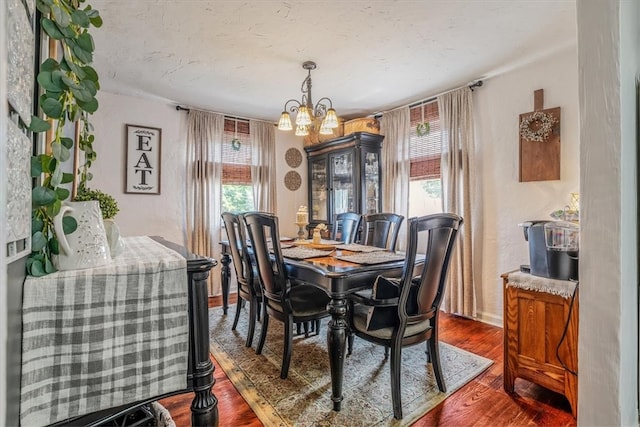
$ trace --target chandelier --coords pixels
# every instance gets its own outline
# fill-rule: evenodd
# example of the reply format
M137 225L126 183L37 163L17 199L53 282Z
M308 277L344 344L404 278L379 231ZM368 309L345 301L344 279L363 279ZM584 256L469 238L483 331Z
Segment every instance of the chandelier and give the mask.
M311 87L312 89L311 71L317 68L315 61L307 61L302 64L303 69L308 70L308 74L301 84L302 100L291 99L286 102L282 113L278 123L278 129L286 131L293 129L290 113L296 113L296 117L295 122L296 126L295 135L300 136L304 136L309 135L311 129L315 129L316 121L322 120L319 129L319 133L325 135L332 134L334 128L339 127L337 113L332 106L332 101L327 97L320 98L314 106L312 99Z

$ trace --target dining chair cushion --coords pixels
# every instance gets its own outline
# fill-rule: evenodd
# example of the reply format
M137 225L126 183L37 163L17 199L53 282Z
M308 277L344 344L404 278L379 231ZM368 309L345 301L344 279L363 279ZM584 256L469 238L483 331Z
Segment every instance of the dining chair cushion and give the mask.
M326 292L312 285L298 284L293 284L290 293L290 301L292 308L292 313L294 317L304 317L321 313L326 310L327 305L330 299ZM272 300L268 300L267 303L271 308L281 312L283 311L282 306L278 303Z
M355 304L353 308L353 325L355 329L362 331L366 331L366 334L381 339L391 339L395 327L392 325L373 330L368 330L367 326L368 310L366 305L362 304ZM421 333L432 327L430 319L427 319L416 323L407 325L404 335L406 337Z

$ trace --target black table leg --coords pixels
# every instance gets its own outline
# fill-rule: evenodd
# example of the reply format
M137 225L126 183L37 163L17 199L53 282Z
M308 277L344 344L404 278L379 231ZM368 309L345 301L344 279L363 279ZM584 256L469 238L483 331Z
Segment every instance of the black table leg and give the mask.
M223 314L226 315L228 310L229 283L230 281L230 270L231 258L226 250L226 247L223 246L223 250L221 258L221 265L222 263L221 272L222 301L223 303Z
M218 416L217 399L212 392L212 388L215 382L214 375L214 369L209 352L209 343L208 294L207 281L212 265L196 261L187 260L187 269L189 277L190 309L191 313L190 320L190 351L189 370L194 396L191 405L191 426L211 427L218 426Z
M342 399L343 371L347 332L347 323L346 319L347 307L347 300L343 297L333 297L327 307L331 317L328 326L327 337L332 383L332 393L333 409L340 412Z

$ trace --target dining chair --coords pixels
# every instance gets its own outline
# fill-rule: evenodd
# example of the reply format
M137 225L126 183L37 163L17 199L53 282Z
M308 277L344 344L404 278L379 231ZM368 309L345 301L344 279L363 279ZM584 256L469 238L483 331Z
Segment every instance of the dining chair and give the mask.
M397 239L400 228L405 216L393 213L376 213L364 215L362 219L362 226L361 243L365 245L379 247L394 251L396 247Z
M350 332L365 340L385 347L385 358L387 358L389 348L391 353L390 372L394 418L402 419L401 388L401 380L402 348L427 341L428 359L432 364L439 391L446 392L439 355L438 326L439 309L442 299L451 256L456 240L456 235L464 219L454 214L444 213L409 219L408 242L401 278L395 279L378 276L372 290L361 291L349 296L348 317ZM352 352L353 340L351 335L348 341L348 355Z
M263 318L260 339L255 353L261 354L267 335L269 319L273 318L284 323L284 345L281 372L281 379L287 378L292 352L293 324L308 322L312 323L329 315L326 307L330 299L324 291L314 286L289 280L286 269L279 240L278 218L270 213L253 212L243 215L252 247L252 255L256 263L263 294ZM270 236L273 243L271 255L268 241Z
M361 215L354 212L346 212L342 213L336 214L332 229L331 240L342 241L346 244L354 243L357 240L361 221Z
M256 322L260 319L260 311L262 307L262 292L258 277L254 271L248 251L246 233L244 221L241 214L234 214L230 212L224 212L221 216L226 230L233 263L237 279L238 299L235 316L231 329L236 330L241 312L245 305L245 301L249 303L249 323L245 347L251 347L252 345Z

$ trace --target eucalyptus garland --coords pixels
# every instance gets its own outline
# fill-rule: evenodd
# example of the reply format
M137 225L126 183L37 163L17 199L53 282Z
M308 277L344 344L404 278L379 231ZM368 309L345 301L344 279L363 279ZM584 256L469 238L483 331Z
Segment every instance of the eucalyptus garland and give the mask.
M553 129L554 124L557 123L557 119L552 115L541 111L537 111L532 114L521 121L520 126L520 136L527 140L539 142L543 142L547 140ZM539 124L536 130L532 129L531 125L535 123Z

